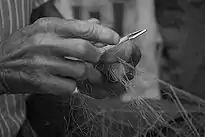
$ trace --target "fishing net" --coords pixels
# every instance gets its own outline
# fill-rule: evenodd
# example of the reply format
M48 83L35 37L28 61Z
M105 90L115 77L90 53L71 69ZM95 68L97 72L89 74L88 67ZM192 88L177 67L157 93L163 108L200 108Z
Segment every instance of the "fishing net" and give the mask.
M205 136L204 130L205 124L204 114L205 110L205 101L197 97L175 87L157 78L153 75L143 71L142 69L137 66L135 67L119 58L119 61L122 67L121 71L126 74L123 77L114 71L111 66L109 69L109 74L110 82L102 86L94 86L85 81L84 81L78 85L80 92L73 95L69 101L69 106L72 106L69 110L69 118L68 123L72 123L69 128L67 136L76 137L142 137L182 137L198 137ZM148 77L152 82L157 82L160 84L160 88L163 98L159 100L137 96L133 96L131 100L127 102L123 102L120 97L122 94L126 94L128 92L137 92L139 86L135 81L141 77ZM128 72L133 72L129 74L133 77L128 79ZM103 64L100 68L103 69Z

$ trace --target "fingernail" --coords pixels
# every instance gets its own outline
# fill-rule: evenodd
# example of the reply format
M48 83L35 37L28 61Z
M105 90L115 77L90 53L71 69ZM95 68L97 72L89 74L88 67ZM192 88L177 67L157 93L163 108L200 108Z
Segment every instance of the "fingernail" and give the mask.
M87 21L93 23L100 24L100 21L98 19L94 18L91 18Z

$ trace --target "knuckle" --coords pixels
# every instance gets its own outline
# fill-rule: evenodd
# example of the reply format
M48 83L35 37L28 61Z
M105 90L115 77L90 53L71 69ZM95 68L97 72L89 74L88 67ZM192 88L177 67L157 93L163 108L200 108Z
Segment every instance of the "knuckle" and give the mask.
M39 56L35 56L37 55L33 56L33 58L29 60L29 64L38 66L42 64L42 58Z
M37 20L34 24L35 24L39 27L45 30L46 31L49 25L50 23L51 25L51 20L48 18L41 18Z
M88 38L92 38L94 36L96 37L97 35L93 35L97 33L95 33L96 31L96 26L95 28L96 25L95 24L91 24L90 27L89 27L87 32L86 35ZM97 30L98 32L98 29Z
M82 21L83 22L79 22L77 26L78 27L78 31L80 32L82 37L91 38L91 36L92 38L91 33L92 35L95 30L95 26L96 24L84 22Z

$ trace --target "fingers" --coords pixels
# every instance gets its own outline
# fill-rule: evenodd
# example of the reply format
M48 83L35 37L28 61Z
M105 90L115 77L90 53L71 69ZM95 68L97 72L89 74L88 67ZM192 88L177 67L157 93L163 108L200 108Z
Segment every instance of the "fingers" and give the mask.
M64 60L56 58L49 58L39 57L35 57L35 59L33 61L33 65L38 66L42 68L45 68L47 72L50 72L50 74L59 76L64 77L68 77L77 80L82 80L87 79L87 68L84 62L69 60Z
M43 77L45 78L43 83L42 84L42 89L46 91L48 91L48 93L52 93L57 95L62 94L72 94L74 91L76 87L76 82L74 80L61 77L53 76L49 76L47 77Z
M74 90L76 87L76 83L74 80L68 79L63 78L50 75L44 75L41 73L28 73L20 71L14 71L10 70L10 71L3 70L2 72L1 70L1 78L5 79L4 80L4 83L1 84L5 85L5 89L6 87L8 93L15 94L21 94L30 93L32 94L37 93L41 93L46 94L44 93L61 94L72 94Z
M96 83L100 83L102 80L100 72L97 69L93 68L91 64L83 62L70 60L66 60L52 59L54 60L49 60L47 64L48 68L48 70L51 74L65 77L69 77L75 80L85 80L87 79L91 81L89 82Z
M66 60L58 58L48 58L41 56L36 56L32 59L21 59L13 61L9 61L6 63L0 65L3 66L4 69L11 69L20 70L24 69L25 71L28 70L28 71L33 70L33 71L37 70L42 73L44 73L46 72L51 75L65 77L70 78L76 80L83 80L88 79L94 82L98 82L97 83L101 82L101 76L100 72L96 69L93 68L91 64L86 63L79 61L70 60Z
M89 41L81 39L66 39L58 38L55 36L54 36L47 34L46 36L39 34L34 37L33 39L37 39L32 43L36 43L37 46L31 46L31 48L33 51L35 47L38 53L40 49L42 52L44 49L49 51L48 53L58 57L73 57L84 60L85 61L92 62L94 63L98 61L101 55L101 53L100 49L92 45ZM43 54L47 54L44 51ZM43 39L41 38L44 37Z
M119 36L117 33L110 29L106 27L104 27L98 24L92 23L88 22L90 21L71 20L65 20L57 18L42 18L35 22L33 26L36 27L39 32L45 32L45 33L49 32L53 32L59 35L59 36L68 37L77 37L98 42L110 44L117 44L119 40Z
M98 43L94 41L90 43L92 43L95 47L103 47L107 45L104 43L102 43L98 42ZM88 22L96 24L100 24L100 21L98 19L92 18L88 20Z
M79 39L69 39L65 40L62 40L58 42L62 45L61 46L60 48L60 45L58 50L64 49L61 53L61 55L66 56L77 57L75 58L81 59L85 61L91 62L94 63L98 62L100 58L101 54L100 50L96 47L94 46L89 42L85 40ZM59 41L55 41L57 42Z

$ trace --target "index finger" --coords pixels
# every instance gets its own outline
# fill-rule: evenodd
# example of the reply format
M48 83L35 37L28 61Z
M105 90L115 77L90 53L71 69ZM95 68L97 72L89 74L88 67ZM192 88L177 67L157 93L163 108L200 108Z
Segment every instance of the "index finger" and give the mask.
M58 35L62 37L66 37L67 38L72 37L76 37L86 39L90 41L94 41L109 44L116 44L118 43L120 38L118 34L114 31L113 30L103 26L99 24L92 23L87 21L73 20L66 20L58 18L50 17L48 18L42 18L35 22L34 25L35 26L36 25L38 29L38 31L51 32L53 32Z

